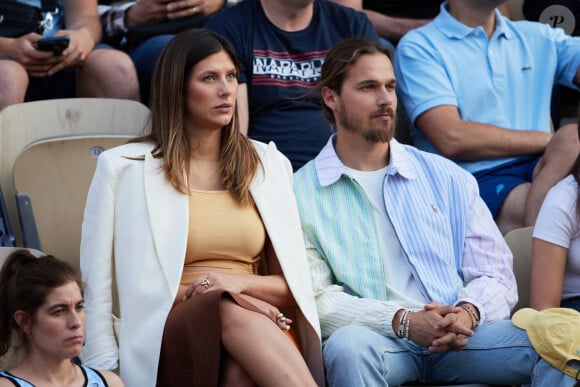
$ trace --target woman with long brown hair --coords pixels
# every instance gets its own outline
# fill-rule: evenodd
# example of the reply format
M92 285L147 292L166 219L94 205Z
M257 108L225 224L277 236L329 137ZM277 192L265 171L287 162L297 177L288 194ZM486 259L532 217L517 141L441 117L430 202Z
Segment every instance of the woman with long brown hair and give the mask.
M128 386L203 386L224 385L310 386L323 383L319 328L297 208L292 188L292 172L289 162L275 147L249 140L239 132L236 106L238 62L231 45L221 36L206 30L191 30L176 35L160 56L152 82L150 134L129 144L104 152L100 157L87 200L82 234L81 267L86 285L87 340L82 357L87 364L112 369L120 366L120 375ZM119 316L112 317L113 294L111 290L113 281L118 289Z

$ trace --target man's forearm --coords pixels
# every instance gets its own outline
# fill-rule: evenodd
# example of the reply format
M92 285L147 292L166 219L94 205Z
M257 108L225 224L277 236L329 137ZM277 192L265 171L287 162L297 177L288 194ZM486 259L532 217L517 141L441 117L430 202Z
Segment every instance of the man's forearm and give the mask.
M78 20L78 21L67 26L67 29L81 31L83 30L86 31L93 41L94 45L101 41L102 35L102 31L99 20L98 18L92 18L86 17L88 18L82 18Z
M86 31L87 35L93 40L93 44L100 42L102 35L102 31L99 18L97 4L96 0L65 0L64 5L66 28L67 30Z
M415 120L415 124L441 153L448 158L464 160L476 160L525 155L543 153L553 135L547 130L545 132L533 130L514 130L483 123L461 120L457 107L449 105L443 105L431 109L423 113Z

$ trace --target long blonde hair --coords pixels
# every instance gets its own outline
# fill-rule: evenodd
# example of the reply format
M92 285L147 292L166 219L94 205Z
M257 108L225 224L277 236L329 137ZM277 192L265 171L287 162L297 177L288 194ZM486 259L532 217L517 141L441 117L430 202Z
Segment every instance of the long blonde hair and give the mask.
M193 29L180 32L169 42L160 55L153 74L151 89L150 113L151 133L135 141L152 141L155 147L152 153L154 157L163 159L162 168L168 180L179 192L188 193L186 177L193 154L184 125L184 118L186 106L186 82L189 74L197 63L210 55L223 51L227 53L235 64L236 72L239 72L239 60L231 44L224 37L205 29ZM236 107L232 120L222 128L220 158L220 177L225 188L233 194L240 204L247 205L252 202L249 190L251 182L260 166L260 159L253 145L239 130L238 112Z

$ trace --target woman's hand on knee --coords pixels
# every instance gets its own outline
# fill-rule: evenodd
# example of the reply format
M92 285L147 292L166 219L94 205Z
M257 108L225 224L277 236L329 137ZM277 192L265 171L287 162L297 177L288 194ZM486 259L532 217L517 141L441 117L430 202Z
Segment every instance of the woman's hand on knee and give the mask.
M183 301L184 301L196 295L202 294L210 290L215 285L215 283L211 281L209 277L209 273L206 273L193 280L187 288L183 296Z
M208 272L201 275L192 282L186 290L184 296L184 300L196 295L202 294L209 291L225 291L234 294L241 294L244 290L245 282L250 275L238 274L232 274L212 272Z

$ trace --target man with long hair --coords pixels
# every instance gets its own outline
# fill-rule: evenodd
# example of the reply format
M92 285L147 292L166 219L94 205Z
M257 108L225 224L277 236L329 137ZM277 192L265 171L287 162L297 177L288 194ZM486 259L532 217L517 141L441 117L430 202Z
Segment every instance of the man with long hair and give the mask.
M508 319L517 299L516 283L512 267L512 255L479 194L474 177L449 160L399 143L393 139L397 101L395 91L396 81L389 52L375 43L361 38L343 41L330 51L323 66L320 85L326 116L336 127L336 133L316 158L295 174L295 185L324 342L323 354L329 386L396 386L415 381L423 383L479 383L517 385L566 386L573 380L541 360L532 347L525 332L513 326Z

